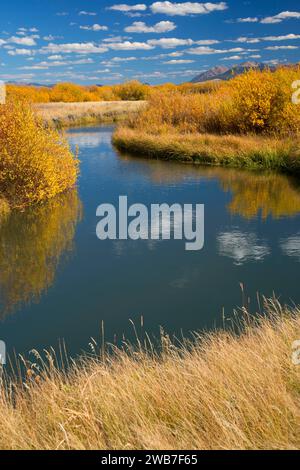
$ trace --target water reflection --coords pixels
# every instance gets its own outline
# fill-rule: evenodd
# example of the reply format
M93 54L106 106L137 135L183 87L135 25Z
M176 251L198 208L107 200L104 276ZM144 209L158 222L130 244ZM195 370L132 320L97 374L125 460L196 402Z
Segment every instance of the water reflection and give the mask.
M300 186L297 180L286 176L273 173L267 174L258 174L255 172L248 172L222 171L219 176L222 186L225 191L231 191L233 196L228 208L229 212L234 215L240 215L247 219L252 219L260 215L264 219L270 216L274 219L278 219L284 217L291 217L300 213Z
M99 147L101 145L110 145L111 141L111 132L105 131L99 132L95 131L90 133L84 132L73 132L68 134L68 139L71 145L78 146L82 149L89 148L91 149Z
M250 261L263 261L270 253L270 249L265 241L261 240L253 233L248 233L235 230L231 231L225 232L219 234L217 239L219 248L219 254L230 258L234 260L234 264L241 265Z
M52 285L59 262L63 254L70 253L73 248L73 241L76 225L81 215L81 202L75 189L63 194L44 205L28 209L24 213L14 212L0 223L0 318L13 311L21 304L30 302L37 302L42 294Z
M300 262L300 233L299 233L294 236L289 237L285 239L282 239L280 243L281 248L284 254L295 259Z
M234 215L238 215L250 220L260 216L263 220L270 216L275 219L279 219L283 217L293 217L300 213L300 183L299 179L280 174L273 173L258 173L254 171L246 171L226 168L210 167L201 167L194 165L186 165L167 162L154 162L142 160L141 168L151 180L157 184L167 184L176 185L183 182L194 181L197 177L200 182L209 179L213 179L217 180L224 191L232 193L232 198L227 207L230 214ZM130 161L132 164L132 157L122 155L122 160L130 166Z

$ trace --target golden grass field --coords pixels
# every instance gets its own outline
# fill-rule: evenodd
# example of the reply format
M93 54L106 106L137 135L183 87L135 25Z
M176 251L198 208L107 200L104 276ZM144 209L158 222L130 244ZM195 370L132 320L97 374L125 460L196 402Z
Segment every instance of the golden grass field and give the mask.
M56 125L61 126L81 125L91 123L112 122L124 119L130 114L135 113L141 109L145 102L141 101L110 101L108 102L95 102L59 103L51 103L35 104L34 109L38 115L44 120L48 122L54 122Z
M294 365L292 359L292 343L300 337L300 309L294 308L292 312L272 299L259 320L251 319L246 310L239 312L244 321L243 331L239 336L232 332L219 331L207 334L195 334L193 343L183 341L178 345L162 334L161 343L162 351L160 355L155 354L146 336L135 350L129 346L108 356L102 349L98 356L83 359L67 373L56 370L54 352L49 353L49 366L45 366L43 372L26 363L27 373L26 385L15 388L8 384L0 389L0 449L162 449L166 450L193 449L300 449L300 366Z

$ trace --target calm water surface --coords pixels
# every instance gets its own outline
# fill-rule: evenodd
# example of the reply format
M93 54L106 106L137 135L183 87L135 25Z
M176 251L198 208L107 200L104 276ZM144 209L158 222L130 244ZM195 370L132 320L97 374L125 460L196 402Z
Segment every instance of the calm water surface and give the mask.
M70 354L74 355L87 348L91 337L100 338L100 321L104 320L107 340L112 341L114 336L131 338L132 333L129 318L138 323L142 314L147 331L157 335L161 324L168 333L186 334L191 330L214 327L222 324L222 310L229 318L233 309L243 303L240 284L244 283L246 295L255 309L257 292L270 297L274 291L284 302L300 302L299 278L300 262L300 187L297 181L280 175L270 174L259 174L215 168L206 168L141 159L118 155L111 145L112 128L106 127L74 129L68 132L71 145L80 147L81 173L78 190L74 190L41 207L14 214L0 226L0 338L6 342L9 351L23 352L57 346L59 339L65 339ZM198 252L186 252L182 241L99 241L96 236L96 207L104 202L117 204L119 195L128 195L129 204L140 202L148 206L152 203L205 203L205 248Z

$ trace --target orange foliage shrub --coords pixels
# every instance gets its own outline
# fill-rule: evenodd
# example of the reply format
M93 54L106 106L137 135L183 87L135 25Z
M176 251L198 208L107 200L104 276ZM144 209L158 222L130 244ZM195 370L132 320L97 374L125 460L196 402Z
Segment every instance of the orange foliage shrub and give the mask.
M300 77L300 66L293 67L283 67L274 72L252 70L227 82L218 85L210 89L200 87L198 92L194 85L183 85L174 89L168 85L166 93L161 86L156 92L151 94L148 107L141 112L139 116L130 123L131 127L154 133L165 133L170 132L170 126L180 133L203 132L230 134L234 133L241 134L249 133L260 134L294 134L300 132L300 116L299 107L292 103L292 83Z
M59 83L52 87L39 87L29 86L7 85L7 94L8 100L19 101L26 101L30 103L66 102L112 101L127 100L132 101L143 100L147 98L150 92L151 87L143 84L137 81L132 81L121 85L107 86L83 86L70 83Z
M75 185L78 173L78 160L72 153L66 139L55 130L46 128L41 120L36 117L30 108L22 103L16 104L10 103L0 107L0 192L9 202L14 207L19 207L44 201Z

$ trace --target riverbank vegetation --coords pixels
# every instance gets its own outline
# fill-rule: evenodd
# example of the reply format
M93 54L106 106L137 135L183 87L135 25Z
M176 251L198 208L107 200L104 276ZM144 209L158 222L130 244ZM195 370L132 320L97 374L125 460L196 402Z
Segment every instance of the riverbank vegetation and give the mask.
M253 318L244 308L240 313L244 319L242 329L238 335L232 331L237 328L206 334L196 334L192 342L181 340L180 344L173 343L168 336L161 334L161 354L155 353L146 336L141 338L137 348L125 346L108 354L102 347L99 355L83 359L77 365L73 364L68 372L57 370L55 354L49 352L48 363L41 371L37 366L40 357L34 352L34 364L23 362L27 371L25 384L13 384L5 380L0 391L0 449L7 449L181 449L298 449L300 445L299 399L300 367L292 362L292 343L300 337L300 310L296 308L291 311L272 299L265 307L264 315Z
M141 101L146 100L153 94L160 92L165 94L176 91L181 94L200 93L206 93L219 87L217 82L211 82L200 84L185 83L181 85L177 85L170 83L156 86L152 86L133 80L120 85L102 86L99 85L87 86L78 85L73 83L59 83L51 87L7 84L7 99L10 100L26 101L32 103L66 103L114 101Z
M300 165L299 135L300 131L300 117L299 106L292 103L292 83L300 77L300 66L281 68L274 72L268 70L262 71L252 70L203 93L194 93L182 94L175 90L168 93L156 93L151 95L148 106L129 122L127 126L120 127L114 137L114 142L118 148L151 157L180 160L208 164L255 168L272 168L298 172Z
M29 205L41 203L74 186L78 175L78 159L72 153L68 143L64 136L53 129L46 127L42 119L38 118L29 106L24 103L9 102L8 104L0 106L0 200L5 201L0 204L7 209L7 204L12 208L22 208Z

